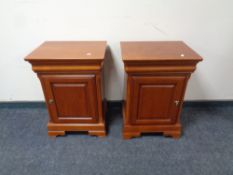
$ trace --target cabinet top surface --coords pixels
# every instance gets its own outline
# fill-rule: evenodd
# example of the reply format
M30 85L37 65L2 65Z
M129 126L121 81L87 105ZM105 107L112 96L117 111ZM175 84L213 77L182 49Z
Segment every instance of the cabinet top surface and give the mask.
M60 60L65 59L84 60L100 60L104 59L105 52L106 46L106 41L48 41L46 42L45 42L37 48L24 59L27 60Z
M184 42L180 41L141 41L137 42L121 42L121 47L122 57L123 61L140 61L149 60L153 61L160 60L195 60L200 61L203 59L197 53L187 46Z

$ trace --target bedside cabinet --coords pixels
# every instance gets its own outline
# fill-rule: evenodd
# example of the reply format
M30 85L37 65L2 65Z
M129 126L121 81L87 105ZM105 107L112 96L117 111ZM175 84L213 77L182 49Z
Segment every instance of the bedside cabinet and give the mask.
M88 131L89 135L104 136L106 135L104 114L104 106L103 89L102 91L103 83L102 70L106 47L106 41L101 41L59 42L45 42L24 59L31 63L33 71L36 72L40 80L43 90L48 110L50 116L50 120L48 123L48 135L51 136L65 135L65 131Z
M123 133L123 137L127 139L140 136L143 133L160 132L167 136L171 136L175 138L180 138L181 132L180 115L187 82L191 74L195 69L198 62L203 59L184 43L179 41L160 41L158 42L121 42L122 56L126 73L126 91L125 102L123 106L123 116L124 120Z

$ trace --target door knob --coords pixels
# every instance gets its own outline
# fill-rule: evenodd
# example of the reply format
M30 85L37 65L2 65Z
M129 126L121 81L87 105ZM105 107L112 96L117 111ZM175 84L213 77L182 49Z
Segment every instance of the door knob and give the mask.
M179 105L179 101L177 100L174 101L174 102L177 107Z
M53 99L49 99L48 103L51 104L55 103L54 102L54 100Z

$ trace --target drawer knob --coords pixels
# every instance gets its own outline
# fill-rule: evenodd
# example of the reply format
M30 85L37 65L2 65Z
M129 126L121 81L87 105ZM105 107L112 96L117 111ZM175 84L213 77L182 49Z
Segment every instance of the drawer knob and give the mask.
M174 102L176 106L179 106L179 102L180 101L176 100Z
M54 100L53 99L49 99L48 103L51 104L55 103L54 102Z

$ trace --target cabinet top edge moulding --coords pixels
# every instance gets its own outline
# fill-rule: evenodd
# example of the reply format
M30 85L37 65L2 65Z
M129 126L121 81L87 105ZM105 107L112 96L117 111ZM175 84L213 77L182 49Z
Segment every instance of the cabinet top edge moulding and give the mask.
M193 72L195 69L198 62L203 60L203 58L188 46L182 41L122 41L121 44L122 59L124 63L126 72L158 72L162 71L169 72Z
M62 71L62 70L67 71L83 71L88 70L97 71L102 68L103 61L105 57L105 54L107 43L106 41L47 41L43 43L26 57L25 60L31 62L33 71L38 72L56 72L57 70Z

